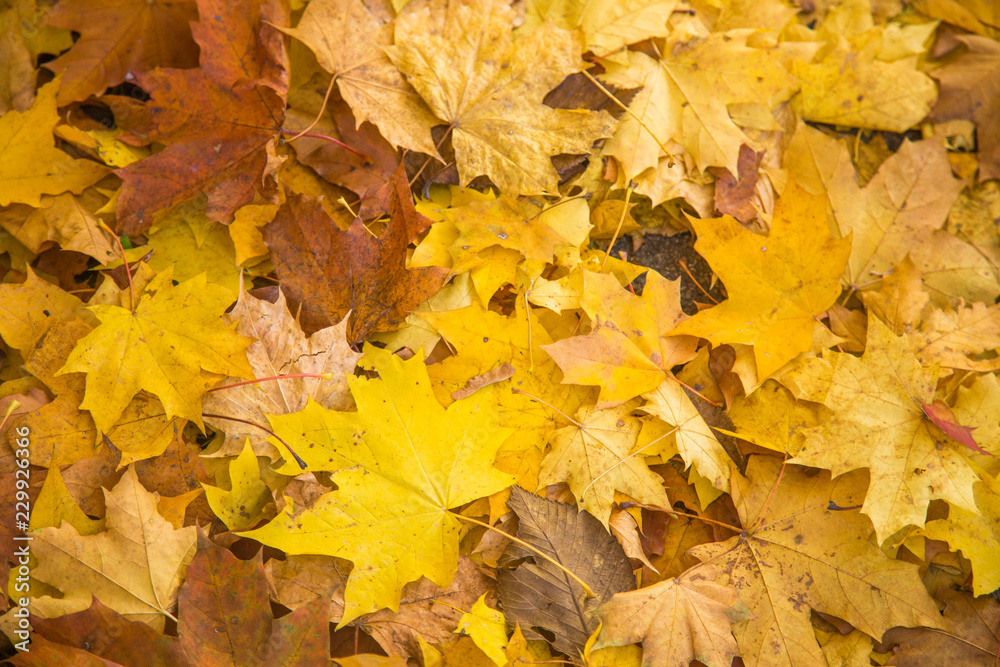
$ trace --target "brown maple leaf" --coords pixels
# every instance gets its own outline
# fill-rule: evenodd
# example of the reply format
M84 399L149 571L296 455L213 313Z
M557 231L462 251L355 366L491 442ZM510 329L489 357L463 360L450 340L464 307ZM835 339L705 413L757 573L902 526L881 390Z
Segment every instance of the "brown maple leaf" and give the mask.
M44 66L56 72L64 72L58 99L60 106L103 92L105 88L124 82L132 75L159 67L187 68L196 67L198 60L198 49L192 38L189 23L197 19L198 13L194 0L151 0L147 2L134 2L130 0L69 0L55 5L46 16L47 24L81 33L79 38L70 50Z
M406 249L410 242L430 221L415 212L404 170L400 167L392 180L379 190L377 197L382 209L391 217L382 237L375 237L362 220L356 219L347 231L341 231L325 211L318 200L301 195L291 195L265 230L265 238L284 290L290 298L300 302L305 313L316 326L332 326L349 314L347 338L353 344L362 341L370 332L391 330L400 326L408 314L439 290L449 272L441 267L406 268Z
M123 121L136 143L165 142L168 148L118 171L124 182L118 202L118 219L121 232L132 235L145 231L153 222L153 213L205 193L207 200L206 214L213 219L230 223L236 209L251 202L256 194L266 194L265 178L276 163L272 142L282 126L287 90L286 58L281 33L270 26L287 24L287 16L277 0L262 4L251 1L199 0L200 21L191 27L201 50L201 67L191 70L161 69L136 76L136 82L152 96L143 114Z

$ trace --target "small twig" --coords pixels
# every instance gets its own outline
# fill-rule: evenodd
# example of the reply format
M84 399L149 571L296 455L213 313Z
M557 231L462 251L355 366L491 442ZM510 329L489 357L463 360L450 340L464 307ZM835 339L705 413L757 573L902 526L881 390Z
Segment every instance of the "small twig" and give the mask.
M583 588L588 598L594 598L596 596L592 589L577 575L561 564L535 547L489 524L454 512L450 512L453 516L496 532L502 535L546 560L573 579Z
M444 133L435 145L435 149L439 151L445 140L450 134L456 123L452 122L447 128ZM420 168L409 182L410 188L415 183L431 160L432 156L428 156Z
M603 271L606 263L609 257L613 247L618 238L625 219L628 214L628 207L630 200L631 194L634 188L634 183L630 181L626 190L626 194L622 214L617 227L607 249L605 257L600 267L600 271Z
M587 427L574 419L570 417L557 408L543 400L533 395L519 389L515 388L510 391L515 394L524 395L534 400L551 409L568 421L571 424L583 430L588 430Z
M708 398L701 393L677 378L671 373L667 373L667 378L676 382L685 389L697 396L711 405L718 408L722 408L722 405Z
M233 417L225 416L217 414L203 413L203 417L239 422L259 429L269 434L281 443L295 459L298 464L303 470L307 468L305 461L298 456L293 449L289 446L287 442L271 430L257 423Z

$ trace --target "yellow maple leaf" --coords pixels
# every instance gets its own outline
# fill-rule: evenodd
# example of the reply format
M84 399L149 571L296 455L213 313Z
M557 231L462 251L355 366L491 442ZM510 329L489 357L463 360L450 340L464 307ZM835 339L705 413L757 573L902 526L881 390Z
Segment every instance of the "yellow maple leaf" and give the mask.
M594 141L610 135L615 123L608 113L550 108L541 103L545 95L566 77L582 69L582 36L545 24L522 39L514 41L509 33L515 14L508 5L487 0L464 1L430 0L396 18L395 45L384 49L435 114L452 125L452 139L461 185L467 184L478 175L485 174L507 195L555 192L559 178L549 158L559 153L588 154Z
M668 579L638 590L617 594L599 610L603 625L595 648L618 646L641 641L643 646L643 665L686 664L696 660L709 665L731 664L738 653L736 643L732 635L732 624L748 617L745 608L740 608L737 590L714 582L715 570L710 566L693 569L680 577Z
M539 480L542 485L567 481L581 508L590 512L607 527L616 490L644 503L667 508L669 503L660 477L648 469L643 454L633 454L642 423L630 414L636 406L635 401L607 410L581 409L572 425L557 430L552 437L552 449L543 461Z
M502 195L496 199L473 201L465 205L441 210L442 222L436 223L435 227L453 226L454 234L448 250L452 258L451 268L454 273L466 272L479 266L486 260L481 253L494 246L517 251L525 257L530 275L539 275L547 262L553 262L553 256L559 246L578 246L586 240L590 227L588 207L584 199L573 199L545 209L529 201L522 202L512 197Z
M372 349L360 364L379 373L379 379L350 378L351 390L359 409L353 413L335 413L312 403L300 414L273 418L276 432L313 444L298 451L311 468L335 471L331 477L339 490L326 494L303 512L287 497L285 510L265 527L242 534L290 554L322 554L341 557L355 562L345 590L345 608L341 626L360 615L385 607L398 611L402 586L423 576L446 587L456 572L461 522L450 509L508 487L513 478L492 468L496 451L513 430L499 426L492 386L485 388L445 409L434 398L422 357L404 361L384 350Z
M829 40L828 46L819 51L812 62L797 59L791 63L791 72L802 81L801 91L792 101L792 108L806 120L837 125L903 132L921 121L927 114L937 94L933 80L917 67L917 56L925 52L936 25L931 23L901 27L875 26L868 3L846 2L830 10L816 37Z
M161 401L168 416L181 416L202 425L201 396L223 376L253 377L244 352L251 341L234 332L235 324L226 326L220 318L231 302L232 296L228 289L208 283L203 274L176 286L172 284L172 266L168 268L149 282L136 297L135 310L113 305L96 305L89 308L102 324L81 340L58 373L82 372L87 374L85 398L80 407L90 411L98 428L105 433L110 429L135 394L142 390L155 394Z
M663 337L679 322L687 318L680 309L679 281L668 281L656 272L649 269L641 298L624 289L618 279L610 275L585 271L579 284L579 305L593 321L593 328L588 334L566 338L542 347L556 362L564 372L564 382L599 386L601 391L597 408L607 408L653 389L664 380L671 367L687 362L695 355L696 341L691 337Z
M769 236L750 233L731 217L691 221L698 235L696 248L709 262L725 283L730 298L719 305L701 312L680 324L671 334L688 334L707 339L714 345L733 343L753 345L759 381L765 379L798 354L811 349L815 318L833 305L840 292L840 280L851 248L849 239L834 240L829 234L824 200L790 183L777 205Z
M446 401L452 392L465 386L470 379L488 372L497 364L508 363L516 369L509 385L525 394L501 390L496 393L500 424L517 430L517 436L509 445L518 449L543 448L559 417L552 409L539 403L529 396L541 399L556 409L568 414L576 412L585 396L578 388L551 383L551 377L557 368L540 347L552 340L541 324L534 312L527 312L519 302L514 314L509 318L475 305L463 309L440 313L419 313L420 319L430 323L457 350L454 355L427 369L439 390L439 400Z
M104 492L107 505L107 530L92 536L82 536L68 522L59 528L45 528L35 535L31 551L38 557L39 565L31 571L33 577L62 591L64 598L35 598L32 604L47 616L83 610L90 604L91 595L127 618L145 622L161 630L178 593L185 567L194 555L196 538L194 526L176 530L158 514L154 495L142 487L133 468L129 468L113 490Z
M53 241L65 250L74 250L94 257L100 264L107 264L115 260L118 255L109 232L102 229L94 213L107 200L93 189L88 189L80 197L65 193L54 196L41 196L39 208L34 209L25 205L16 205L0 211L0 224L35 253L39 253L46 241Z
M716 583L735 587L751 618L733 628L741 654L748 667L797 664L826 664L810 620L811 609L842 618L870 636L879 637L892 626L943 627L937 606L924 587L914 565L890 558L867 540L872 524L851 506L859 504L865 490L865 475L854 473L831 480L827 472L812 477L794 465L785 469L779 483L780 460L755 455L748 464L746 478L734 472L732 497L745 531L726 541L697 546L690 553L703 562L711 561L718 574Z
M507 663L505 651L508 641L506 630L506 625L503 613L487 606L485 602L485 592L474 604L470 612L463 614L459 622L456 632L468 635L483 652L499 667L504 667Z
M662 148L673 139L691 153L698 168L703 171L709 166L721 166L736 174L740 145L756 145L733 120L727 106L738 103L758 105L768 108L790 97L795 88L795 81L772 51L748 46L749 30L713 34L704 39L683 43L674 40L667 43L664 59L658 60L639 52L629 53L629 66L611 65L602 79L620 88L644 87L630 103L631 113L622 119L614 136L605 146L604 153L620 160L629 178L655 166Z
M929 501L938 498L976 513L973 487L979 478L960 444L947 437L924 418L923 405L933 403L937 370L921 368L905 338L895 336L879 319L869 315L867 349L861 359L845 353L831 352L824 363L817 360L813 370L791 371L784 377L801 386L809 386L808 375L815 375L818 366L825 364L829 379L814 383L823 395L812 392L804 397L824 404L834 412L822 426L805 430L806 443L792 462L831 470L835 476L864 467L870 471L871 482L862 510L873 520L879 543L907 525L924 526Z
M19 284L0 284L0 336L6 344L26 353L30 352L38 336L56 320L71 320L77 312L82 310L83 305L77 297L64 291L57 286L38 277L35 271L28 267L26 280Z
M25 112L11 111L0 117L0 207L14 203L22 203L38 207L42 195L70 191L78 194L111 171L105 166L89 160L75 159L56 147L53 131L59 120L56 104L56 95L59 88L59 78L40 88L31 108Z
M606 0L595 2L584 0L541 0L528 4L522 31L532 30L547 21L567 30L582 29L586 37L585 49L602 58L617 51L623 47L656 36L666 36L669 32L667 25L678 0Z
M364 120L376 125L387 140L395 146L401 146L437 157L438 152L431 137L431 128L439 123L381 49L392 43L393 27L387 16L375 14L362 0L314 0L308 4L296 28L281 30L305 43L315 54L320 65L333 75L343 99L352 107L358 127Z
M228 464L231 487L228 491L218 487L202 484L209 504L213 511L231 531L253 524L259 519L264 508L271 499L270 490L261 479L259 464L247 439L240 454Z
M807 125L798 129L789 146L784 165L796 176L796 182L812 194L825 196L843 236L852 235L852 249L844 277L845 282L856 289L862 289L879 280L909 255L915 265L923 271L925 283L947 296L960 296L968 301L993 301L1000 290L994 268L978 249L942 229L951 208L965 183L953 175L944 146L939 139L903 143L897 152L887 158L864 188L858 186L856 173L847 146Z

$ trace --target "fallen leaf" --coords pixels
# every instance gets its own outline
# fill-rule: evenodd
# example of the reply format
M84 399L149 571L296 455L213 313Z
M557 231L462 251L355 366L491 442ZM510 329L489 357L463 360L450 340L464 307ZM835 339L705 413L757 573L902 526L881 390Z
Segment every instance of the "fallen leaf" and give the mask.
M504 667L507 662L506 655L504 650L508 641L505 622L503 613L487 606L484 593L473 605L470 612L463 614L458 624L457 633L468 635L483 652L499 667Z
M441 588L426 578L407 584L402 591L399 608L396 613L386 608L365 616L359 621L386 652L396 655L416 656L420 654L419 639L441 645L451 640L456 626L462 616L461 609L471 608L481 596L495 593L495 581L487 576L482 568L465 556L459 556L456 576L447 587Z
M192 664L227 665L253 664L271 632L271 611L267 602L267 587L259 555L253 560L241 561L232 554L214 544L199 529L197 539L197 552L185 572L185 582L179 596L179 604L184 613L179 614L177 630L180 645Z
M472 377L463 388L452 392L451 397L454 400L460 400L469 396L482 387L497 383L511 378L517 370L508 363L503 363L492 370L482 374Z
M304 408L310 398L326 408L338 410L347 409L352 405L347 388L346 374L352 374L361 354L351 350L346 339L346 320L306 337L288 309L284 294L280 293L273 304L242 291L234 309L223 317L226 322L237 323L236 333L254 340L247 349L247 359L255 379L301 374L333 374L332 380L315 377L299 377L253 383L226 389L220 388L205 395L203 409L207 423L226 434L226 440L216 454L221 455L235 455L248 437L256 454L270 456L273 460L278 454L260 429L245 423L208 416L217 415L239 419L256 424L267 424L266 414L276 415L294 413ZM239 383L239 378L229 377L222 381L222 386Z
M921 667L933 665L958 664L988 667L996 662L997 627L1000 622L1000 605L990 596L974 598L967 592L943 589L937 594L945 604L943 615L951 625L952 631L929 631L924 628L897 628L890 631L884 639L889 644L894 646L893 655L888 664L904 667Z
M580 578L593 590L595 597L589 598L579 583L549 561L514 543L505 550L497 571L500 594L507 620L520 626L526 638L539 639L543 636L530 628L540 627L555 636L551 642L557 650L572 655L582 651L587 639L598 626L597 608L616 593L634 589L635 585L630 562L616 541L596 519L572 506L540 498L518 487L513 487L508 505L519 517L518 537Z
M150 106L128 128L131 135L144 143L158 142L168 144L164 150L119 170L123 182L117 205L119 229L133 236L151 227L154 213L205 193L207 200L205 214L212 220L230 223L236 210L265 192L264 179L274 169L274 141L282 126L287 90L286 58L280 33L270 25L284 25L288 19L278 2L259 3L247 1L233 3L216 0L198 0L199 21L190 27L200 50L200 67L193 69L161 69L135 75L135 82L150 94Z
M431 137L431 128L439 122L382 50L391 46L394 24L383 14L377 13L360 0L318 0L308 4L296 28L282 31L302 41L315 53L320 65L333 75L341 95L354 112L357 127L365 120L377 126L390 143L438 157L438 152ZM348 34L352 35L348 41L343 38Z
M851 248L847 240L834 240L829 234L822 200L801 188L790 185L778 201L769 235L765 237L750 233L729 216L706 221L691 220L699 237L695 248L708 259L727 287L731 297L721 304L701 312L681 323L670 334L700 336L715 345L737 343L753 345L759 380L765 379L798 354L811 349L814 318L832 305L840 294L839 282Z
M385 607L397 610L402 586L423 576L445 587L455 574L460 521L448 510L507 487L511 477L491 469L496 450L511 431L497 425L495 401L490 387L443 410L434 398L420 357L405 361L374 348L361 365L378 371L380 380L351 379L351 389L358 407L357 413L332 413L312 403L303 414L316 425L310 427L321 439L319 448L298 450L312 468L336 471L331 477L339 489L322 497L313 507L294 517L287 508L267 526L242 534L292 554L312 553L343 557L355 563L345 592L346 606L341 626L360 615ZM275 417L276 431L291 434L292 417ZM329 419L341 435L332 438L324 420ZM420 413L419 422L410 418Z
M80 196L64 193L53 197L43 196L40 200L40 208L31 208L23 205L13 206L0 213L0 224L34 252L39 253L48 242L54 242L65 250L74 250L94 258L101 264L109 264L119 257L110 235L100 224L93 211L106 200L92 189L88 189Z
M317 201L299 195L291 196L265 230L265 238L272 252L272 258L289 296L302 303L305 310L322 326L329 326L345 318L349 313L347 341L355 344L372 332L392 330L401 325L406 316L442 286L448 270L432 267L407 269L405 265L408 230L403 220L392 219L382 237L374 237L361 220L356 220L345 233L337 229Z
M661 506L670 506L660 478L649 470L642 452L635 453L640 426L639 420L630 414L637 405L633 401L608 410L581 409L573 424L558 430L551 437L552 449L543 460L538 482L544 485L567 481L576 498L579 507L593 515L607 528L616 491L627 495L643 503Z
M149 391L161 399L168 417L178 415L202 425L200 398L223 375L250 377L252 373L243 352L250 342L220 321L219 317L232 301L228 290L207 283L203 275L174 286L172 282L172 268L157 275L136 297L134 310L112 305L91 306L91 310L103 323L82 339L59 373L81 372L87 374L87 395L79 407L90 411L99 430L107 432L119 417L133 396L141 390ZM178 318L177 312L185 312L185 318Z
M80 37L69 51L44 66L62 76L58 99L60 106L103 93L105 89L123 82L131 75L159 67L190 68L196 66L198 49L192 38L188 23L197 19L198 13L194 0L164 0L139 4L123 1L99 4L85 0L57 4L46 16L47 23L54 26L79 33Z
M819 427L806 430L806 444L792 462L828 469L836 476L864 467L870 471L871 483L861 511L872 519L879 543L906 525L923 526L929 501L937 497L974 512L975 504L971 491L978 478L961 445L938 431L932 433L921 406L932 401L936 373L921 367L904 339L893 335L877 318L869 316L868 347L861 358L842 353L830 353L828 358L832 373L828 391L823 397L813 397L835 412ZM838 449L830 448L831 437L838 443Z
M950 437L976 452L988 455L992 455L978 445L972 432L976 428L964 426L958 423L957 418L947 404L940 400L936 400L932 403L922 405L923 412L930 420Z
M35 535L31 550L40 563L32 571L33 578L54 586L64 594L63 599L36 598L33 604L59 614L89 607L91 594L130 620L140 620L160 630L176 600L186 566L195 553L195 528L175 529L156 513L155 497L140 485L134 470L130 468L112 491L105 491L107 507L107 530L92 536L81 536L72 525L44 529Z
M894 53L889 32L884 26L872 26L871 16L863 16L852 28L864 25L871 29L852 35L843 35L842 24L832 17L827 17L831 27L820 34L831 41L830 46L820 51L812 62L797 60L792 63L791 73L803 82L800 92L792 101L792 108L807 121L901 132L924 119L935 99L936 90L933 81L917 67L917 55L924 52L933 24L911 25L917 47ZM843 14L858 9L861 5L844 5L839 8Z
M948 295L960 296L969 301L992 301L999 290L994 268L977 250L941 228L964 183L953 176L941 141L936 139L904 143L897 152L887 159L864 188L858 186L856 173L845 146L806 125L797 131L789 147L785 163L796 174L797 182L812 194L825 195L843 236L852 235L852 250L843 280L855 289L863 289L872 285L909 255L915 266L922 270L925 283Z
M939 82L940 88L939 98L931 113L932 118L939 121L962 118L976 122L978 129L977 134L980 180L987 180L1000 177L1000 128L997 124L997 108L1000 103L1000 47L995 40L975 35L960 35L955 38L966 47L959 57L931 74Z
M734 623L747 619L746 610L740 609L738 591L713 582L715 571L709 566L702 571L696 571L634 591L617 594L597 611L603 623L596 649L612 646L620 646L642 641L642 667L664 664L686 664L696 660L707 665L729 665L739 653L731 629Z
M613 156L621 162L629 178L657 165L657 157L670 140L674 140L690 153L698 169L703 171L710 166L724 167L734 174L738 174L738 159L741 145L756 145L733 120L727 106L738 103L770 106L790 97L798 86L795 80L770 50L748 46L748 31L735 31L731 33L718 33L686 43L676 38L669 40L662 59L657 60L642 53L629 53L628 66L610 65L602 79L620 88L644 87L630 105L631 114L622 119L613 139L606 144L604 153Z
M546 0L528 5L522 30L527 31L532 30L549 21L566 30L582 29L586 37L584 49L599 57L609 56L623 47L649 38L666 36L669 32L667 24L677 4L676 0L640 0L592 2L580 2L576 0Z
M826 472L810 479L801 469L790 465L779 480L779 461L755 455L748 464L747 477L733 474L733 499L746 532L724 541L695 547L691 554L703 562L711 561L718 572L716 583L735 587L751 618L734 629L738 647L748 666L797 664L804 661L825 662L810 621L810 609L839 616L868 635L879 637L894 625L943 628L937 607L924 588L913 565L891 559L868 541L870 521L855 510L840 509L858 504L864 492L865 476L858 474L840 476L834 484ZM770 497L777 484L772 503Z
M186 664L185 654L174 637L159 634L146 623L129 620L94 598L90 607L82 611L50 619L33 617L31 621L34 632L52 643L83 650L112 663L126 665L135 660L138 654L161 660L166 664L182 666Z
M582 110L552 109L541 104L543 97L567 76L582 69L580 36L547 24L515 42L509 33L515 14L508 6L484 0L462 3L445 0L429 0L396 18L394 45L384 50L437 117L450 124L460 181L463 186L482 173L488 176L503 192L512 196L523 193L556 192L557 175L548 158L559 153L588 154L595 140L610 135L614 125L610 115Z
M91 160L75 159L56 147L53 131L59 121L56 106L56 96L59 84L58 80L41 87L31 108L25 111L11 111L0 117L0 165L0 206L7 206L12 203L24 203L38 208L42 195L53 195L69 191L78 194L110 172L108 168Z
M257 523L265 507L271 500L270 489L261 479L258 461L247 440L241 453L229 464L229 475L231 488L227 491L215 486L203 485L210 507L224 524L232 531Z

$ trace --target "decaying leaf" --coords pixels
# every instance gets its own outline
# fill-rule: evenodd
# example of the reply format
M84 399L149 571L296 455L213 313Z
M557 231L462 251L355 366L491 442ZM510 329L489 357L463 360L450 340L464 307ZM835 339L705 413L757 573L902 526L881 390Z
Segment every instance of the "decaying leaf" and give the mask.
M559 661L591 667L995 664L1000 600L1000 124L1000 8L991 0L548 0L9 0L0 7L0 508L0 575L6 583L0 659L16 665L155 666L517 667Z
M830 353L831 380L825 396L810 397L834 411L830 420L806 432L806 443L793 462L828 469L836 475L861 468L870 470L871 482L862 511L871 518L880 543L907 524L924 525L928 502L939 497L957 506L976 511L972 492L977 476L961 445L935 427L933 432L921 406L933 400L935 376L933 372L921 367L904 339L895 336L877 318L869 317L867 350L860 359L844 353ZM835 438L842 450L830 448L830 438Z
M864 476L856 473L842 476L831 482L827 472L810 479L795 465L785 469L779 484L779 464L774 458L752 457L745 477L733 475L733 498L746 533L721 542L695 547L693 555L704 562L711 561L718 570L717 583L735 587L750 619L734 629L738 647L748 666L825 662L810 622L810 609L840 617L871 636L879 636L896 625L943 627L935 604L922 585L914 566L891 559L868 541L870 521L853 508L864 494ZM772 501L771 489L778 485Z
M371 332L391 330L401 325L406 316L441 287L448 271L437 267L406 268L406 248L416 232L402 215L393 215L383 235L376 238L360 219L354 221L346 232L339 230L317 201L301 195L293 195L288 200L265 230L265 238L290 297L300 302L320 327L333 326L349 314L347 340L352 343L362 340ZM412 202L402 205L412 211Z
M746 611L739 608L739 596L735 590L713 582L714 571L708 566L696 569L682 577L666 580L639 590L617 594L598 610L604 624L596 648L620 645L641 641L643 646L643 667L664 664L685 664L695 660L708 665L727 665L739 654L731 628L734 623L748 618Z
M590 599L580 584L546 559L516 544L511 544L500 559L498 571L498 584L507 622L519 625L526 638L542 638L536 627L554 635L553 647L572 655L581 652L588 638L598 626L597 608L615 594L634 589L635 583L629 561L617 542L596 519L586 512L579 512L572 506L540 498L518 487L513 487L508 505L518 514L518 537L586 582L596 596Z

